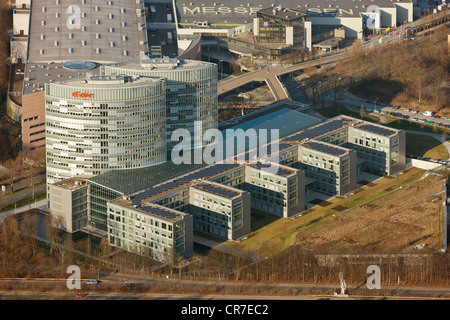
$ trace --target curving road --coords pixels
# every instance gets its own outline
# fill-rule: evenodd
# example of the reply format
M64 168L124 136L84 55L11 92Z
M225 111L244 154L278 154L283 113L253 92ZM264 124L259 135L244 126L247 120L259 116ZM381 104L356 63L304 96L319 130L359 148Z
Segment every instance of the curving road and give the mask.
M221 95L251 82L256 81L265 81L269 87L276 101L288 99L290 98L284 86L281 82L278 77L284 74L308 68L309 67L330 63L345 58L348 53L344 51L345 52L336 53L326 57L320 57L316 59L297 64L287 68L278 66L268 66L242 75L237 77L225 79L219 82L218 89L218 94Z

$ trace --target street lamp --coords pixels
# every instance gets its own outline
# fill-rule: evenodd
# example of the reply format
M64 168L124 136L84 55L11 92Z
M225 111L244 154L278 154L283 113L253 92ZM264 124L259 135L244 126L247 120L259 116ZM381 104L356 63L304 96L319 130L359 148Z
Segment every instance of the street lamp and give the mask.
M375 105L374 109L376 109L373 111L378 112L376 106L377 100L380 98L377 97L375 101Z

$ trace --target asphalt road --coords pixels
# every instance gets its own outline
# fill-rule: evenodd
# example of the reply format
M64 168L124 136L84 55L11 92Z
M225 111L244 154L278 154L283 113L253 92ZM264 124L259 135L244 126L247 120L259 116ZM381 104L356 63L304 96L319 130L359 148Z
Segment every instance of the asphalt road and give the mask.
M291 299L295 300L318 299L326 296L339 299L344 297L335 297L334 292L339 292L339 284L264 283L234 282L225 281L221 282L170 279L119 274L111 274L106 277L114 282L102 279L98 285L87 285L85 279L81 285L81 290L60 292L51 287L53 283L65 284L65 279L54 280L50 279L27 279L0 280L0 284L5 285L21 284L21 290L0 291L0 298L6 299L19 296L34 299L75 299L77 294L83 294L82 299L92 300L103 299L111 299L118 300L151 298L156 299L187 299L204 300L237 299L241 300L262 299L278 299L282 300ZM347 285L347 293L359 288L359 294L349 295L347 299L422 299L426 298L435 299L450 299L450 287L444 287L382 286L380 290L369 290L362 285ZM133 287L139 288L139 284L154 286L158 285L159 291L167 284L168 291L176 291L178 287L180 291L191 292L182 294L172 293L133 292ZM33 289L45 283L50 290L41 289L37 291L23 289L23 285L27 284ZM245 294L246 290L252 291L252 289L261 290L266 294ZM214 294L195 293L196 290L203 292L208 289L218 293ZM319 290L321 294L311 294L312 290ZM231 292L245 292L241 295L235 294Z

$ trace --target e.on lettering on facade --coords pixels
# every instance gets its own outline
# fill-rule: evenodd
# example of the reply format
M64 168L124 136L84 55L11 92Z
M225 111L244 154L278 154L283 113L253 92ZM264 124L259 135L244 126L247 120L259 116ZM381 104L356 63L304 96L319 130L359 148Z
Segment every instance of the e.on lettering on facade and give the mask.
M92 98L92 93L81 93L77 91L73 92L72 95L73 97L88 98Z

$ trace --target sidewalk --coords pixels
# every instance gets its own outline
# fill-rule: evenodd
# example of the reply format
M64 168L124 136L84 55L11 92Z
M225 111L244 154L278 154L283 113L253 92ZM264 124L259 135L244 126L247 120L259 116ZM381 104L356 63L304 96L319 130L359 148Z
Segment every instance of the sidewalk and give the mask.
M2 224L4 219L9 216L26 211L31 209L35 209L38 208L43 210L47 210L47 199L43 199L34 203L29 204L25 206L14 209L12 209L8 211L0 213L0 224Z

